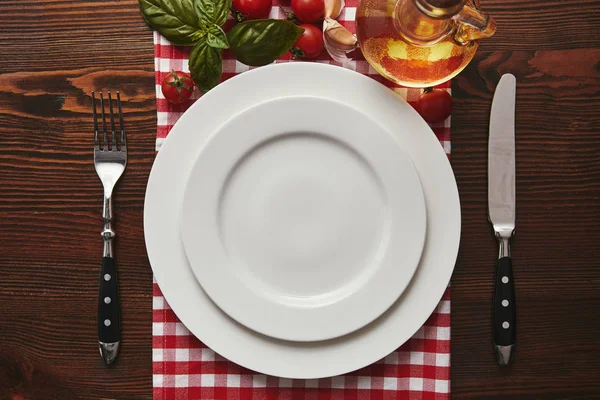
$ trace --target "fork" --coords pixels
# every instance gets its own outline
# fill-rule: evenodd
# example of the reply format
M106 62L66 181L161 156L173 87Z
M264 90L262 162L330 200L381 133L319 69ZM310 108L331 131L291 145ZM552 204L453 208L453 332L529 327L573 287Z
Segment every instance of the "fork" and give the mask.
M115 129L115 115L113 111L113 102L109 91L108 98L110 116L111 140L109 145L104 99L101 91L100 98L102 133L103 139L101 148L99 141L99 126L96 108L96 97L92 91L94 127L94 164L96 172L102 183L104 191L104 197L102 215L104 225L101 234L103 241L103 253L100 283L98 310L98 341L100 354L106 364L111 364L118 354L120 342L120 315L116 267L113 252L113 241L116 232L112 229L112 194L115 185L125 170L127 159L126 139L120 97L121 93L117 92L117 98L118 116L120 128L120 147L117 146L117 135Z

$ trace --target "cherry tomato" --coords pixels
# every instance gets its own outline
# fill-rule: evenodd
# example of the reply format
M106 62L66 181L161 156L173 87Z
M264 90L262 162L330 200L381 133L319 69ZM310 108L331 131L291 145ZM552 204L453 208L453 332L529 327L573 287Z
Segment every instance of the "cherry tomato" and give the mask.
M304 29L304 31L300 37L295 43L290 50L294 59L313 59L317 57L322 53L324 46L323 34L321 30L314 25L310 24L302 24L298 26Z
M447 91L438 89L434 90L430 89L424 92L419 98L416 104L415 108L425 121L432 123L442 122L451 115L453 102L451 96Z
M232 8L234 17L239 21L247 20L264 19L268 17L271 10L272 4L272 0L232 0Z
M161 89L163 94L168 101L174 104L179 104L190 98L191 95L194 89L194 83L190 76L184 72L172 70L165 78L162 83Z
M301 21L307 23L313 23L323 19L324 13L324 0L291 0L291 7L292 11L297 18Z

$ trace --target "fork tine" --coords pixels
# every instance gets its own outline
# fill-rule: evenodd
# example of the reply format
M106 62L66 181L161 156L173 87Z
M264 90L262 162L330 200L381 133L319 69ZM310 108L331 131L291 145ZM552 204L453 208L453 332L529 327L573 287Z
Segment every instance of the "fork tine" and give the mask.
M106 123L105 110L103 96L102 92L100 92L101 113L102 120L103 136L103 148L104 150L108 150L108 144L107 127Z
M94 149L99 151L98 132L98 125L96 107L96 102L95 95L94 91L92 91L93 111L94 134Z
M121 104L120 96L120 92L118 90L117 93L117 101L119 116L120 127L121 133L121 149L122 151L126 151L126 135L124 127L124 123Z
M112 135L111 140L112 138L112 143L111 141L113 151L117 151L116 133L115 130L114 112L113 111L112 100L110 90L108 93L108 97L110 114L110 118Z

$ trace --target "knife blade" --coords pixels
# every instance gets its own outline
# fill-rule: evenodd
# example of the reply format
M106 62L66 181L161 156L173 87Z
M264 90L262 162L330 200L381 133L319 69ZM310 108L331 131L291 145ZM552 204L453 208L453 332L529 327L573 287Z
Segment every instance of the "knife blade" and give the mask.
M493 321L494 339L494 347L498 364L507 364L511 361L516 343L516 308L510 242L515 230L516 189L515 156L515 128L516 78L511 74L504 74L498 83L492 102L489 132L488 157L488 209L489 219L494 229L495 235L499 243L499 255L497 263L493 305L494 309Z

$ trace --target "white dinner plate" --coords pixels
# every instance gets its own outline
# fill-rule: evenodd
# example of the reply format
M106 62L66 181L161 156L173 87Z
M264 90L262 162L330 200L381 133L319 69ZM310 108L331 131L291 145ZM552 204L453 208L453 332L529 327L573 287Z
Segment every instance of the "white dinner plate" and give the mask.
M205 291L220 308L240 323L260 333L283 340L316 341L339 337L363 327L385 312L400 296L416 270L424 244L426 223L424 199L418 176L410 159L392 135L363 113L338 102L319 97L302 96L282 98L262 103L239 114L223 125L209 140L200 153L190 172L183 200L182 238L191 267Z
M458 250L460 235L460 207L457 187L450 164L436 136L410 105L390 90L369 77L343 68L321 64L296 62L272 65L255 69L231 78L203 96L178 120L157 156L150 175L145 199L144 226L148 256L156 279L169 305L190 331L208 346L222 356L245 367L262 373L289 378L317 378L343 374L366 366L386 356L408 340L424 323L438 304L450 280ZM425 199L427 214L426 239L420 263L409 285L398 300L384 314L362 329L338 338L319 342L299 342L279 340L258 333L236 322L213 303L196 279L188 263L180 234L182 201L186 182L192 165L211 134L236 114L255 105L280 97L305 95L322 97L343 103L368 115L393 134L410 156L419 175Z

